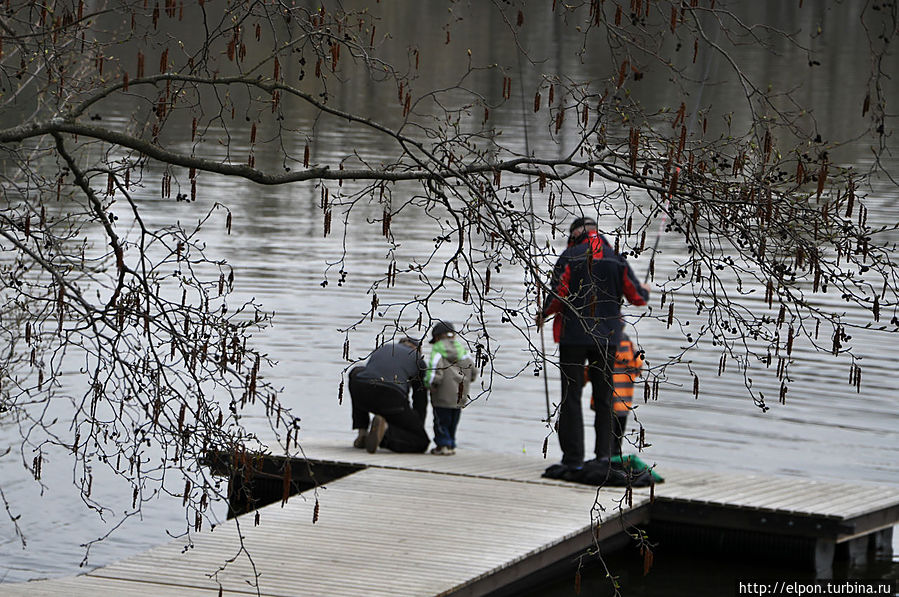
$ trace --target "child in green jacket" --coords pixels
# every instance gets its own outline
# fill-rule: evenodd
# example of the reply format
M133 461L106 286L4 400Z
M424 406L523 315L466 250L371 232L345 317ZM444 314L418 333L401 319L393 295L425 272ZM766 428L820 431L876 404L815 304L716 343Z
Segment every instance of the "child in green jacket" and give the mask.
M456 432L462 409L469 400L469 389L471 384L477 377L477 369L473 359L461 341L457 338L452 323L440 321L433 327L431 343L433 347L424 381L430 392L434 421L434 440L436 447L431 450L431 454L440 455L451 455L455 453L456 441Z

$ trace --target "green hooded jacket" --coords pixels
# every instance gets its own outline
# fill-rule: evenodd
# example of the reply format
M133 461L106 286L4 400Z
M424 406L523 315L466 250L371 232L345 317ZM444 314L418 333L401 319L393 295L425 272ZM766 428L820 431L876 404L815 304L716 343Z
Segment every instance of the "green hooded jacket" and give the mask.
M430 389L431 402L434 407L451 408L462 408L470 400L469 393L471 383L477 379L478 371L473 359L461 341L454 337L442 339L434 344L423 383Z

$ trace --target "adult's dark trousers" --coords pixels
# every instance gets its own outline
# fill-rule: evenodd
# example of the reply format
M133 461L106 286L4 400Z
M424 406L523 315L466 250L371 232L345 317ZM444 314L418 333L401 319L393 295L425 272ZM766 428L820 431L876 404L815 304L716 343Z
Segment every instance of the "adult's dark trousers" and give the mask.
M560 345L560 361L562 396L559 412L558 429L560 445L563 453L562 464L574 467L582 465L584 460L584 424L581 398L584 382L584 367L586 363L591 384L595 409L594 421L595 439L594 453L597 459L610 458L612 451L612 444L614 437L612 422L613 369L615 361L615 348L604 344L590 346L570 345Z
M352 406L353 429L368 429L370 422L370 414L381 415L387 421L388 427L380 446L395 452L420 453L425 452L430 441L424 427L424 421L415 410L411 408L409 401L402 389L393 384L377 381L361 380L350 374L349 386Z

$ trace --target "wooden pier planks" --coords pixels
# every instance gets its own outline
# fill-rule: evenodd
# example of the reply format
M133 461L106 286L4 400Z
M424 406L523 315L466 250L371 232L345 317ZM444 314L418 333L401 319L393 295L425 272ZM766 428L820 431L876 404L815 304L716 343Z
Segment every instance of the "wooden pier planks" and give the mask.
M427 454L398 454L383 450L370 454L363 450L353 448L348 444L331 441L316 441L304 444L304 455L311 460L324 463L363 465L369 467L437 473L470 477L497 479L558 486L572 486L572 484L554 480L541 478L542 471L552 463L538 455L520 453L516 454L500 454L460 449L452 456L438 456ZM272 447L273 452L277 454L277 448Z
M899 507L899 486L809 480L800 478L730 473L715 473L667 468L660 471L667 481L654 487L655 498L718 505L732 508L771 511L838 519L851 519L874 511ZM549 462L538 456L519 454L496 455L459 450L455 456L444 457L416 454L398 454L382 451L373 454L331 441L317 441L305 445L307 458L324 462L353 463L373 467L381 467L513 480L523 482L570 486L564 482L542 479L540 475ZM616 488L608 488L606 492L615 492ZM647 490L636 490L643 495Z
M253 513L194 537L193 547L182 554L186 541L174 541L132 558L90 573L90 578L135 581L196 589L218 589L218 584L206 576L231 557L238 556L218 578L226 594L255 592L245 579L254 578L253 567L245 554L240 554L239 533L255 563L263 596L311 595L428 595L447 594L501 572L511 581L536 570L531 560L555 546L563 546L567 556L589 548L593 531L590 513L595 504L604 509L602 519L615 533L622 530L616 498L597 495L595 488L572 486L566 487L450 475L372 468L338 480L319 490L320 519L312 525L314 499L296 495L282 508L278 503L261 509L261 525L253 527ZM648 498L636 498L633 513L647 504Z
M184 550L188 540L176 540L129 559L74 578L1 586L3 595L98 597L126 594L197 597L223 595L256 595L256 588L246 581L258 578L259 594L268 597L297 595L477 595L504 586L557 561L585 551L598 533L602 539L622 532L628 523L646 522L652 512L647 488L633 491L633 509L626 508L622 488L594 488L539 478L548 461L534 455L459 451L452 457L367 452L331 441L304 443L305 454L311 461L369 467L319 487L320 519L312 525L315 496L311 493L292 497L286 505L274 504L260 509L261 526L253 526L254 512L193 536L191 549ZM751 519L739 514L771 512L811 520L831 521L833 529L848 521L860 522L853 533L833 537L837 542L899 522L899 486L821 482L802 479L665 469L666 482L653 488L656 501L682 507L717 508L718 516L732 510L737 525ZM602 522L597 530L590 511L598 511ZM227 560L234 560L213 579L211 575Z
M655 491L656 498L712 504L738 508L763 510L839 519L849 519L877 510L899 506L899 487L858 483L825 482L794 478L712 474L700 481L681 482L677 471L666 471L666 477L672 482L659 485Z
M653 492L656 500L684 506L692 504L717 508L715 519L729 528L742 528L767 532L776 529L768 519L763 526L756 527L746 513L774 513L781 515L786 524L795 519L824 522L827 529L854 529L846 532L837 532L832 539L840 541L899 522L899 486L809 480L800 478L708 472L665 468L661 472L667 481L656 486ZM327 462L350 462L372 467L384 467L508 479L521 482L551 484L566 486L571 484L539 478L543 468L549 464L545 459L523 454L488 455L459 450L456 456L402 455L380 452L373 454L331 441L309 443L306 447L306 457ZM607 488L604 493L621 495L619 488ZM635 489L635 495L648 496L648 489ZM786 526L783 531L792 532L792 526ZM729 519L726 511L734 511Z

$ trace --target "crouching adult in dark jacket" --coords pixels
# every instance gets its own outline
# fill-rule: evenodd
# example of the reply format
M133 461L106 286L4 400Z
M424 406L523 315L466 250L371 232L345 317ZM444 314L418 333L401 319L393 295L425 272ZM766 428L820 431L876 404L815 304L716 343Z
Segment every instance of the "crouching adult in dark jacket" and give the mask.
M420 350L420 344L411 338L405 338L399 342L382 345L374 351L365 365L352 369L349 374L349 387L352 405L353 428L359 432L353 446L374 453L379 446L397 452L425 453L430 441L424 427L427 405L427 390L423 383L426 366ZM369 427L370 412L375 415ZM410 390L412 395L411 406L408 398Z

